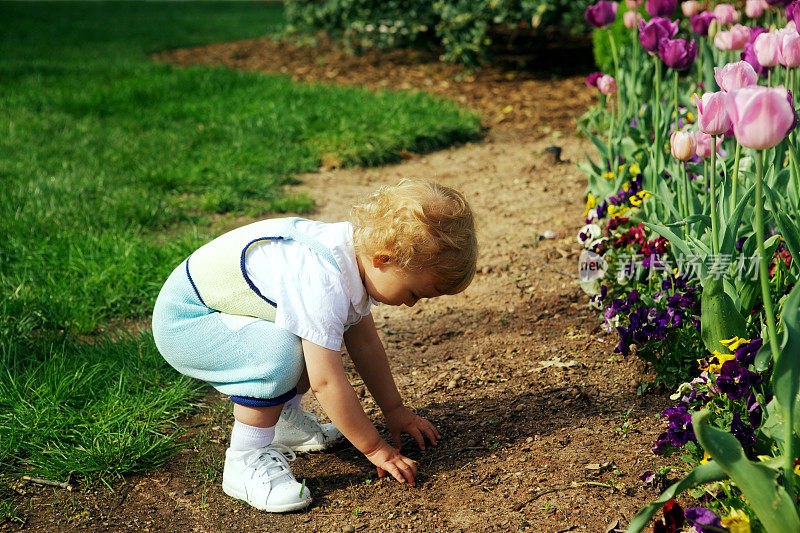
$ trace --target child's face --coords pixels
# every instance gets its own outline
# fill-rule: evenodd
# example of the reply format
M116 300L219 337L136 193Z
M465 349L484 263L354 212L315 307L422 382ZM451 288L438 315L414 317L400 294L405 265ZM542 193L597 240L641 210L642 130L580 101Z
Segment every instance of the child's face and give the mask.
M431 271L411 271L403 269L393 264L390 256L383 254L376 254L371 257L363 257L361 261L363 271L362 278L368 294L375 300L381 303L394 306L404 305L411 307L415 305L417 301L423 298L433 298L442 294L436 287L436 280Z

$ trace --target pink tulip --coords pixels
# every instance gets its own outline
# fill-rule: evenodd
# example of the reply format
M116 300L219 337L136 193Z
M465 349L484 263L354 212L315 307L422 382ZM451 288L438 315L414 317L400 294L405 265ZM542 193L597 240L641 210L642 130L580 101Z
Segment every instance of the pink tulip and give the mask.
M780 36L779 43L779 63L788 68L792 68L800 66L800 36L796 33L787 32Z
M761 16L765 8L764 0L747 0L745 8L745 12L748 17L753 18L757 18Z
M703 8L700 2L696 0L687 0L682 3L681 6L682 11L685 17L690 17L694 14L698 13L703 10Z
M699 99L695 93L693 100L698 110L698 114L697 123L700 130L705 133L713 135L723 134L731 128L731 121L726 110L726 97L724 92L707 92Z
M771 88L760 86L753 86L730 92L726 101L726 106L732 122L736 138L742 146L757 150L761 150L775 146L781 142L791 129L795 118L794 110L789 102L788 92L782 85L775 88Z
M632 29L637 26L639 21L643 20L643 19L640 13L636 11L626 11L623 15L623 21L626 28Z
M739 20L740 15L733 5L723 3L718 5L712 10L720 25L729 25Z
M696 145L696 155L707 158L711 157L714 144L714 136L708 134L701 131L697 131L693 134ZM716 150L718 154L723 139L722 137L716 137Z
M754 43L754 51L757 59L760 64L765 67L773 67L778 64L780 51L778 37L775 33L761 33L756 39Z
M597 80L597 86L601 93L605 95L611 95L617 91L617 86L615 80L612 76L606 74L601 77Z
M672 156L681 161L686 161L694 157L696 153L696 142L691 132L683 130L681 131L676 131L671 135L670 140L671 152Z
M637 10L642 7L643 1L643 0L626 0L626 5L629 10Z
M714 45L721 50L742 50L748 41L750 34L749 29L743 26L737 24L728 31L721 31L716 34L714 38Z
M750 64L744 61L737 61L739 62L729 63L722 68L714 67L714 76L717 83L724 92L728 92L757 84L758 79L758 75Z

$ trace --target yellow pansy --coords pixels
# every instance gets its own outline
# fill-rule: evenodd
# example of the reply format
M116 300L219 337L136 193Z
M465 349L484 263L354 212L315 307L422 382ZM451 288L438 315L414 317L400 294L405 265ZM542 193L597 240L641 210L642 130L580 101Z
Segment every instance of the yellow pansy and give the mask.
M603 177L607 179L614 179L615 176L614 173L609 171L602 174L602 178Z
M687 112L686 117L687 122L690 123L694 123L694 117L693 113L689 112Z
M701 370L706 370L713 373L719 373L723 364L730 360L735 359L735 356L731 354L722 354L715 350L712 354L711 358L707 361L704 359L699 359L698 362ZM708 364L707 368L703 368L703 364L707 362Z
M731 533L750 533L751 531L749 518L742 510L732 509L730 515L721 518L722 525L728 529Z
M705 464L712 460L711 456L707 453L709 452L704 451L704 455L700 462L701 464Z
M597 204L598 200L597 198L592 195L594 194L589 193L587 197L587 199L586 208L583 216L585 217L588 216L589 211L594 208Z
M747 344L751 341L749 339L745 339L735 336L733 338L725 340L720 340L720 343L728 348L729 350L734 351L743 344Z
M612 217L619 216L623 216L628 213L631 209L629 207L619 206L610 205L608 209L609 216Z
M800 476L800 457L799 459L795 459L794 463L794 468L793 470L796 475Z
M641 191L633 196L629 198L629 202L636 207L640 206L644 199L651 197L651 194L647 191Z
M637 175L642 172L638 164L634 162L630 167L628 172L632 175Z
M628 191L630 187L630 182L626 182L622 184L622 188L624 191Z

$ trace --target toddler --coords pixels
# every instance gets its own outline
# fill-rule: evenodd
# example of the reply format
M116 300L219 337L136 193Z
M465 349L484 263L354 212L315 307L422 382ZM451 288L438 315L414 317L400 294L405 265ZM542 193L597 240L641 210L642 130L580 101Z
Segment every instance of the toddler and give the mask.
M235 419L225 461L222 485L225 493L267 512L284 512L303 508L312 501L310 491L295 480L288 463L295 459L295 452L318 451L345 437L375 465L379 476L390 475L413 486L417 471L416 462L400 454L400 434L409 433L424 451L426 438L434 446L440 437L436 427L404 406L390 371L387 356L370 313L371 304L414 305L418 300L461 292L471 283L476 267L477 246L472 213L462 194L448 187L417 180L402 180L397 186L381 188L365 202L352 208L352 222L325 223L296 218L262 220L230 231L198 249L173 271L158 295L153 314L153 333L159 351L180 373L206 381L233 401ZM360 376L383 413L394 447L385 442L364 412L344 370L341 354L342 340ZM332 422L326 425L299 406L309 387Z

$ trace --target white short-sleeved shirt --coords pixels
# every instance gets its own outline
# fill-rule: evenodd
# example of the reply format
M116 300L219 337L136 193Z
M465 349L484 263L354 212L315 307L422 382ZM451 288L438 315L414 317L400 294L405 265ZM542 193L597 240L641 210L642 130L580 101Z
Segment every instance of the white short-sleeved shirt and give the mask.
M371 302L360 277L353 243L353 227L349 222L329 223L302 220L297 222L296 230L311 237L330 250L340 270L306 245L292 240L264 241L253 246L246 255L245 266L248 275L261 294L277 304L275 324L317 345L336 351L341 350L344 331L350 326L357 323L370 312ZM264 223L264 235L269 235L271 220ZM275 232L279 231L283 219L275 219Z

